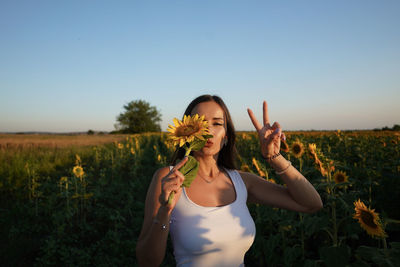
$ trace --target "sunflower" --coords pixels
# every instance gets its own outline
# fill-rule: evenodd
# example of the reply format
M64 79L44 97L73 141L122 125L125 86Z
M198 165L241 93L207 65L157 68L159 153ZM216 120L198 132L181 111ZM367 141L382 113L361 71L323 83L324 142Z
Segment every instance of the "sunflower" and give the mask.
M118 149L123 149L124 145L122 143L118 143Z
M283 140L281 141L281 145L280 147L281 151L285 152L289 152L290 150L289 146L285 140Z
M334 170L333 161L330 161L330 167L325 164L320 160L319 155L325 163L327 161L329 160L323 156L322 152L318 150L315 143L310 143L312 144L308 144L308 150L310 154L310 157L313 159L317 169L319 170L322 175L322 176L327 177L328 174L328 170L332 171Z
M308 148L311 155L310 154L311 158L315 159L314 160L316 164L317 162L318 156L316 150L317 150L316 145L315 143L310 143L309 145L308 143Z
M295 141L291 146L291 153L292 153L294 157L299 158L302 156L305 151L304 149L304 145L299 141Z
M247 164L243 164L241 167L241 170L245 172L250 172L250 169L248 165Z
M75 166L73 169L73 174L78 178L82 178L84 174L83 168L80 166Z
M341 171L336 171L333 176L333 178L336 184L345 183L343 182L348 182L348 176L345 172Z
M65 185L66 190L68 190L68 177L61 177L59 183L60 187L64 187L63 186L64 183Z
M258 162L253 156L252 161L253 165L255 166L259 174L259 176L264 177L266 177L266 173L263 171L261 169L258 164Z
M372 237L383 238L387 236L380 222L379 218L378 213L376 213L374 209L370 209L366 207L364 203L360 201L360 198L359 200L354 202L355 209L355 213L353 217L354 219L358 219L358 221L361 227Z
M179 145L180 148L187 142L192 142L196 138L201 140L205 140L204 135L209 135L208 126L208 122L204 119L204 115L200 117L197 113L196 115L192 117L189 114L188 116L184 115L184 119L181 121L175 118L174 119L174 126L169 125L169 128L167 129L170 141L173 142L174 146Z

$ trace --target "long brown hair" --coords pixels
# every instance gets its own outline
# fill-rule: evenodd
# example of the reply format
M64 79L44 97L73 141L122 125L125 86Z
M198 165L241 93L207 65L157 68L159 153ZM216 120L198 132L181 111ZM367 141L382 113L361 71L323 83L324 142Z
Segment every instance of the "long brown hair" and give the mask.
M235 144L236 138L235 130L229 111L226 106L222 99L218 96L214 95L210 95L202 95L194 99L188 106L185 111L184 115L190 115L195 106L199 104L199 103L212 101L218 104L222 109L224 113L226 120L226 133L228 140L227 145L224 145L219 152L218 156L217 165L223 167L230 169L236 169L236 162L237 152ZM185 149L181 147L176 149L172 157L171 164L175 165L177 160L183 158L185 153Z

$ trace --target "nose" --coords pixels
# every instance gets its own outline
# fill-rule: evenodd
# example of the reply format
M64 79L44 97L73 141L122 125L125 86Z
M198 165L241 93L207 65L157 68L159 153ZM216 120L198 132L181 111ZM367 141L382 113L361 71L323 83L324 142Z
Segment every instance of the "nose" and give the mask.
M209 129L210 134L215 135L216 129L216 127L215 127L211 125L210 124Z

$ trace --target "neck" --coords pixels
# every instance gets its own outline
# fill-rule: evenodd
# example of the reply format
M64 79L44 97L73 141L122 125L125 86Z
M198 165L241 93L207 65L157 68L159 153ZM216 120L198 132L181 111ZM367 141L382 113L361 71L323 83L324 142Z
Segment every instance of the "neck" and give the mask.
M211 178L214 177L218 176L220 172L220 170L217 164L217 159L218 155L215 156L203 157L195 157L199 162L199 171L200 175L206 176Z

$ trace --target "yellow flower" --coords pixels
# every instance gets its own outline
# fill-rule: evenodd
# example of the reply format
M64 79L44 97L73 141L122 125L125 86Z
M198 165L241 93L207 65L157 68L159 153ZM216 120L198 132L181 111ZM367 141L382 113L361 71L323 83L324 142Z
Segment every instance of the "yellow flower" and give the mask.
M291 153L292 153L294 157L299 158L302 156L305 150L304 149L304 145L299 141L295 141L291 146Z
M123 149L124 145L122 143L118 143L118 149Z
M84 174L83 168L80 166L75 166L73 169L73 174L78 178L82 178Z
M315 143L312 143L308 145L309 151L313 159L315 164L317 165L317 169L319 170L322 175L326 177L328 175L328 171L327 169L319 158L317 148ZM333 168L331 166L331 170L335 167L333 165ZM323 156L321 152L318 152L322 155L320 156ZM333 162L330 163L333 164Z
M252 160L253 165L255 166L258 172L261 177L266 177L266 176L265 172L261 170L256 159L253 157Z
M309 145L308 143L308 146L310 153L314 154L312 155L316 154L316 144L314 143L310 143Z
M161 156L162 155L158 154L157 159L160 163L161 161Z
M88 199L92 197L93 195L93 193L87 193L83 195L83 197L84 199Z
M68 190L68 177L61 177L59 183L61 189L63 185L65 182L65 189Z
M281 143L280 150L284 152L289 152L290 150L289 146L285 140L282 140Z
M169 125L169 128L167 129L170 141L173 142L174 146L179 145L180 148L187 142L192 142L196 138L201 140L205 140L204 135L209 135L208 126L208 122L204 120L204 115L200 117L197 113L194 117L184 115L184 119L181 121L175 118L174 119L174 126Z
M342 171L336 171L333 176L333 178L336 184L347 182L348 182L348 177L346 173Z
M79 155L78 154L74 155L76 156L76 160L75 163L76 165L80 165L81 163L81 159Z
M361 227L372 237L374 237L383 238L387 236L380 222L380 220L377 212L376 214L375 211L376 210L367 208L364 203L360 201L360 198L359 200L354 202L355 209L355 213L353 217L354 219L358 219L358 221Z
M250 169L248 165L247 164L243 164L241 167L241 170L246 172L250 172Z
M289 231L293 228L292 227L291 225L288 225L284 226L280 226L280 229L284 231Z
M130 151L133 156L135 153L134 149L132 148L131 147Z

